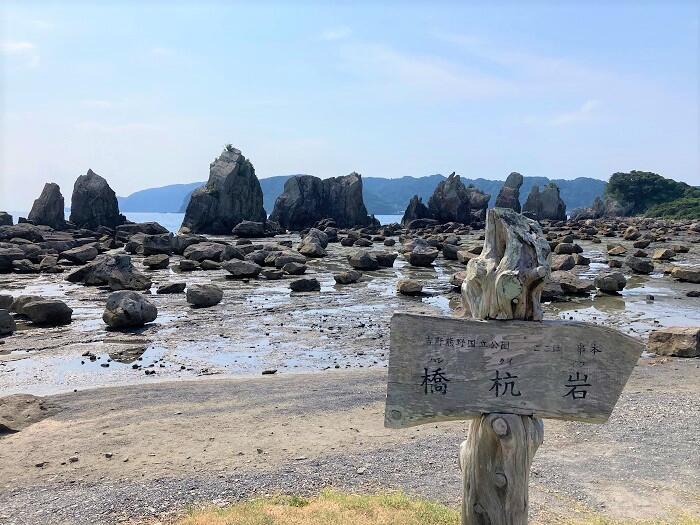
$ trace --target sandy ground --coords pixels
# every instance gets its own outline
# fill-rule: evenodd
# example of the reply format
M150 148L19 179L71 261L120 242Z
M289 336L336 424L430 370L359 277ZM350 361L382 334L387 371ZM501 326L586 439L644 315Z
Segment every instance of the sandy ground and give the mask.
M0 524L98 524L133 521L184 509L188 504L213 501L218 503L276 492L312 493L325 485L356 490L399 489L454 505L458 503L461 483L457 463L457 447L465 435L467 422L454 422L393 431L382 427L386 376L383 370L348 371L332 369L322 373L281 375L253 378L182 381L81 391L51 396L63 411L16 434L0 437ZM645 359L637 366L608 424L598 425L546 420L545 441L535 457L530 486L532 520L545 524L558 515L581 516L591 512L613 517L646 518L670 516L682 510L700 517L700 465L698 425L700 418L698 359Z

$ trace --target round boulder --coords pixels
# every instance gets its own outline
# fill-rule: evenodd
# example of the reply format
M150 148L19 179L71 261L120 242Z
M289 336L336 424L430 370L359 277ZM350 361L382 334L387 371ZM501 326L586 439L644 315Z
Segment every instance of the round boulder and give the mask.
M143 294L133 291L116 291L109 295L103 315L103 321L112 328L118 328L139 327L156 319L157 315L157 309L155 305L146 298Z
M400 294L412 296L413 295L418 295L422 292L423 284L413 279L402 279L397 282L397 290Z
M233 278L252 278L257 276L261 270L261 266L253 262L244 260L235 260L235 259L227 262L222 265L224 269L230 273Z
M23 306L23 314L27 316L35 325L54 326L67 324L71 322L72 310L62 301L54 299L45 299L29 302Z
M320 291L320 285L319 281L315 278L301 278L290 282L290 289L294 292L309 292Z
M219 303L223 298L223 290L218 286L211 284L192 284L187 287L186 300L194 307L210 307Z
M10 314L6 309L0 309L0 336L12 334L16 328L16 324L14 320Z
M616 294L624 289L627 283L626 279L622 273L618 272L612 272L597 276L594 280L594 286L601 292L609 294Z

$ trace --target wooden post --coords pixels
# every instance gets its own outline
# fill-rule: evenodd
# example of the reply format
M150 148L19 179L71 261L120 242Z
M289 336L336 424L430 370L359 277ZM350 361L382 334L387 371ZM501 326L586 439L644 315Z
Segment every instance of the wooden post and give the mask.
M529 472L534 455L543 440L544 429L542 420L536 417L511 414L492 413L482 415L471 422L468 439L460 445L460 466L463 478L462 525L525 525L528 519L528 494ZM495 208L488 211L484 246L480 256L469 261L465 280L462 286L462 297L472 316L477 319L506 319L541 320L543 315L540 303L541 290L550 271L549 257L550 247L537 223L509 209Z

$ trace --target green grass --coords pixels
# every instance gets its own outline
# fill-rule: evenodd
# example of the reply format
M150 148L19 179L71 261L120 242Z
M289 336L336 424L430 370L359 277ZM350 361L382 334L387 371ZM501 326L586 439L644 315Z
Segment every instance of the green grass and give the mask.
M685 197L657 205L649 209L645 214L648 217L654 217L674 219L700 219L700 197Z

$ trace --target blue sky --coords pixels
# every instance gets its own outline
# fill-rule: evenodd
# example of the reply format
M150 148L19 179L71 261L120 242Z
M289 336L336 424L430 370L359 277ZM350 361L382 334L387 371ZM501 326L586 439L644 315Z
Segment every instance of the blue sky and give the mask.
M492 3L361 3L332 8L319 3L249 4L150 3L124 2L3 3L1 34L0 209L27 209L47 180L59 183L68 201L75 178L89 168L106 177L119 196L147 187L207 179L209 164L226 143L232 143L254 162L259 178L296 172L328 177L356 171L366 176L393 177L455 172L465 176L504 179L510 171L556 178L587 176L606 179L615 171L646 170L700 185L699 3Z

